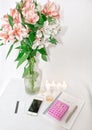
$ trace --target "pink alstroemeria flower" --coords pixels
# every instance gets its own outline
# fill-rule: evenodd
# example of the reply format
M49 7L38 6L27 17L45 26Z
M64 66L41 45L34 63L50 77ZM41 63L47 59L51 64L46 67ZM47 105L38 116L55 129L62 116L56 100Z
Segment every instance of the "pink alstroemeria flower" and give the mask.
M30 0L25 0L24 3L24 5L22 11L22 12L25 17L26 13L27 13L31 11L34 11L35 9L35 4Z
M0 40L1 38L4 44L5 44L10 41L10 42L14 42L15 38L19 41L20 41L25 37L26 37L28 33L28 29L23 27L20 23L18 24L14 24L13 28L13 30L9 24L4 24L2 27L2 31L0 31Z
M2 19L5 23L8 23L8 15L4 15Z
M25 19L25 21L29 23L34 24L39 20L39 17L35 12L31 11L27 13Z
M14 42L14 36L10 34L11 33L4 31L6 32L3 31L1 32L0 33L0 39L2 39L2 42L5 44L10 41Z
M10 14L9 14L13 19L14 23L18 24L19 23L21 22L21 17L18 11L16 10L18 9L10 9ZM4 15L2 19L4 21L2 22L9 23L8 19L8 15Z
M12 29L9 23L8 22L2 25L3 31L6 31L7 32Z
M36 12L35 8L35 4L30 0L25 1L25 0L24 1L24 6L22 10L22 12L26 22L33 24L35 24L39 19L39 17Z
M19 12L18 13L17 9L10 9L10 17L11 15L14 21L14 23L18 24L19 23L21 22L21 18Z
M16 37L17 40L20 41L24 38L22 37L26 37L28 33L28 30L24 28L21 24L17 24L13 26L13 31L12 29L11 34L15 37Z
M42 11L42 13L47 15L48 16L56 18L60 18L60 13L59 15L60 7L55 4L55 3L48 0L48 1L45 5Z

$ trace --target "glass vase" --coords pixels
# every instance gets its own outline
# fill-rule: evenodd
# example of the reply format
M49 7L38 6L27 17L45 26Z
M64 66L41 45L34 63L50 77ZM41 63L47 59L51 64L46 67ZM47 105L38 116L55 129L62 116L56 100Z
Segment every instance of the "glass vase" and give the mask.
M35 57L29 59L29 73L24 77L24 81L25 89L27 93L32 94L39 92L41 84L41 72L38 67L37 64L38 63L34 61L37 61L33 58Z
M24 79L24 83L26 92L30 94L33 94L39 92L41 84L41 76L39 72L35 71L33 72L35 73L27 75Z

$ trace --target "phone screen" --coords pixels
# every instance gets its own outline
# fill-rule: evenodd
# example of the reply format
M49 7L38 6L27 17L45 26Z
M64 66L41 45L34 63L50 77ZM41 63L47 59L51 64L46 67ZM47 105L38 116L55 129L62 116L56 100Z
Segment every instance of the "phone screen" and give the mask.
M42 100L36 99L35 98L32 102L32 103L28 110L29 112L38 113L40 107L42 103Z

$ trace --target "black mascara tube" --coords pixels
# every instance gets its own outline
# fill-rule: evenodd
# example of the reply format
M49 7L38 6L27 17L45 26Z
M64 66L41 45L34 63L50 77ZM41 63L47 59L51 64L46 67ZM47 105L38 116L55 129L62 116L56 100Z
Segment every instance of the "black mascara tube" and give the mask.
M15 110L15 114L17 114L18 113L19 101L16 102Z

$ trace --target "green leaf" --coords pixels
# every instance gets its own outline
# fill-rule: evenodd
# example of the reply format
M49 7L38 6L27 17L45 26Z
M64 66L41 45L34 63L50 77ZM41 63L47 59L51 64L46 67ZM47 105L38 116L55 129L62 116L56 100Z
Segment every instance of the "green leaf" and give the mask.
M39 19L37 23L42 26L43 26L44 23L47 19L46 15L38 13L39 15Z
M55 38L51 37L50 36L49 42L51 42L53 44L57 44L57 40Z
M0 30L1 32L3 28L0 28Z
M23 78L28 75L29 71L29 65L28 67L24 67L24 71L22 76Z
M35 27L35 30L39 29L43 26L41 24L37 23L36 23L34 27Z
M10 46L9 50L6 56L6 60L7 58L10 54L12 50L15 43L19 41L16 39L15 39L14 43Z
M32 46L33 44L33 43L36 37L36 33L30 33L29 35L29 39Z
M17 2L16 7L17 11L20 13L22 22L21 24L26 28L25 23L25 19L22 13L22 10L23 6L24 6L22 1L18 3Z
M0 46L4 45L5 44L1 43Z
M44 55L48 55L47 54L45 47L44 48L38 49L39 53Z
M35 8L36 8L38 4L37 3L37 2L33 0L34 5L35 3Z
M15 38L14 44L18 42L18 39Z
M25 23L31 30L34 30L34 25L33 24Z
M48 22L50 22L50 23L56 20L54 18L49 16L48 18Z
M8 52L6 56L6 60L7 58L11 52L13 48L14 44L14 42L10 47Z
M45 61L47 61L47 56L45 55L41 55L41 58Z
M45 22L47 19L47 18L45 14L42 14L42 18L44 19Z
M34 56L36 56L37 50L37 49L33 50L32 50L31 54L32 58Z
M14 49L21 49L21 46L19 46Z
M17 68L24 62L27 60L29 54L24 54L19 60L18 65L17 63Z
M19 53L16 59L14 60L17 61L24 55L24 52L23 51L19 52Z
M12 28L13 28L14 23L13 20L12 16L8 15L8 21Z
M21 8L20 3L17 3L16 5L16 9L20 12L21 12Z
M20 12L19 12L21 16L22 24L26 29L25 23L25 19L23 15L21 9Z
M27 44L30 48L31 46L29 38L25 38L24 40L25 44Z
M24 41L23 39L21 42L21 50L23 50L23 52L28 52L29 50L29 48Z

